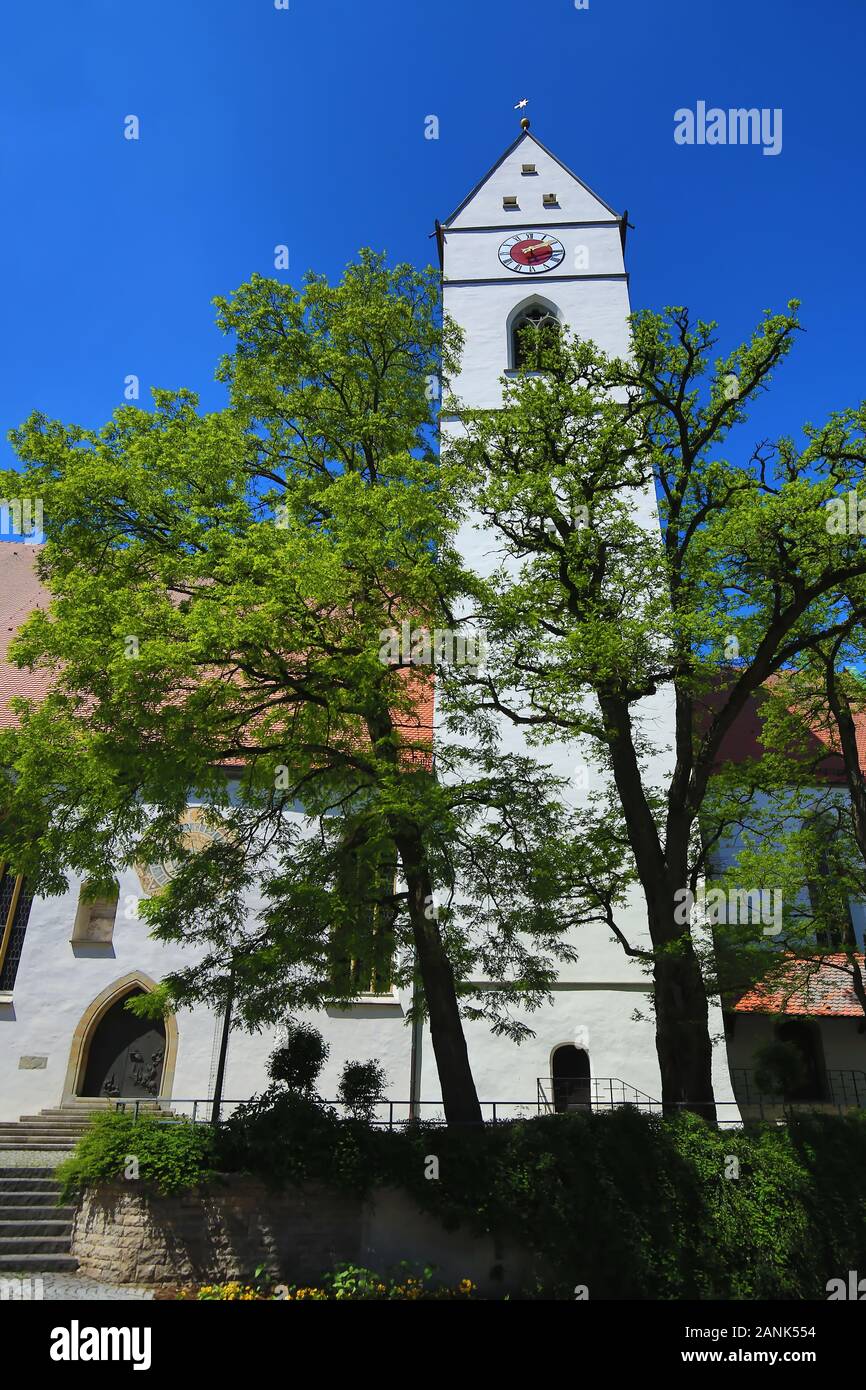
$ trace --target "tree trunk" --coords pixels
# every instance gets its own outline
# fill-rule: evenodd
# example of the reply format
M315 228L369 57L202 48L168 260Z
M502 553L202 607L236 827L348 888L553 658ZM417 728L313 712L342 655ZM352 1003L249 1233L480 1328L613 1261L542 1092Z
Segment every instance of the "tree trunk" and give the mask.
M447 1124L482 1123L482 1115L469 1062L452 967L445 951L438 924L433 913L432 884L424 862L423 845L418 830L404 826L394 835L408 886L410 918L429 1017L432 1044L436 1062Z
M651 940L655 954L654 967L656 1035L664 1112L669 1115L688 1108L714 1123L716 1116L712 1079L712 1043L709 1033L709 1011L705 984L692 941L689 921L679 925L675 920L676 890L688 886L688 847L692 823L681 807L669 813L666 842L663 847L645 791L632 735L631 717L626 702L612 697L598 697L609 738L612 769L646 905ZM671 801L683 803L685 779L678 773L671 790Z
M687 943L674 953L657 955L654 968L656 1025L656 1044L661 1076L664 1114L674 1114L688 1108L714 1124L716 1112L712 1080L712 1043L709 1033L708 1002L700 966L691 944Z

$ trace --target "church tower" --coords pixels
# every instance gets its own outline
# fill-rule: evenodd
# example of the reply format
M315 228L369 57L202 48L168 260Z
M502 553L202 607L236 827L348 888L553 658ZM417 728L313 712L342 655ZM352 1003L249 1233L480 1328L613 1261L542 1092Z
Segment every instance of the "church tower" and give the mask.
M454 384L455 393L468 408L495 407L500 401L499 377L518 367L515 329L525 315L548 314L582 338L592 339L607 354L623 355L628 349L629 293L624 261L626 217L615 212L530 133L528 120L522 121L523 132L445 223L438 226L443 277L443 310L464 330L465 343L461 373Z
M612 356L626 356L629 350L629 287L624 258L628 214L618 214L532 134L525 119L520 135L444 223L437 223L445 313L462 329L464 340L459 374L451 384L456 399L467 409L496 409L502 402L502 379L521 369L519 327L527 320L548 318ZM536 1036L516 1048L493 1036L480 1024L465 1025L470 1057L480 1095L531 1094L538 1078L577 1075L601 1102L620 1085L622 1096L660 1098L661 1090L651 1006L652 982L604 925L583 926L572 940L581 959L562 968L552 1002L524 1019ZM576 807L585 801L588 786L580 749L572 742L529 750L520 729L502 719L502 746L537 759L571 784L566 800ZM673 766L673 692L663 690L640 706L640 718L657 751L648 770L654 783L666 784ZM466 561L480 573L489 573L502 559L500 538L478 518L465 524L459 540ZM643 895L636 889L619 915L619 924L633 947L650 947ZM714 1082L718 1100L733 1102L717 1000L711 1002L711 1029L720 1041L714 1052ZM660 525L653 488L634 496L635 512L649 532ZM461 427L454 417L442 416L443 437ZM425 1090L430 1095L432 1078L425 1074Z

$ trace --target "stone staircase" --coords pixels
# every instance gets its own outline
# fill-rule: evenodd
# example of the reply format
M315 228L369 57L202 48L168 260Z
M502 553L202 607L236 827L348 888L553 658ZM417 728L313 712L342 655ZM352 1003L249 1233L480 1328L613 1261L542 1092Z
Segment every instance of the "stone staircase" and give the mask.
M4 1166L4 1154L29 1154L46 1153L46 1165L66 1157L88 1127L94 1110L104 1108L97 1103L80 1106L70 1105L42 1111L39 1115L25 1115L17 1122L0 1122L0 1275L76 1271L79 1262L70 1252L74 1206L57 1206L60 1189L52 1166Z
M97 1102L88 1102L86 1106L69 1105L41 1111L38 1115L24 1115L16 1122L0 1122L0 1164L4 1152L44 1150L58 1150L60 1157L72 1149L89 1126L93 1113L106 1108Z
M78 1269L78 1261L70 1252L74 1206L57 1206L60 1189L52 1168L18 1168L0 1167L0 1275L65 1271L70 1272Z

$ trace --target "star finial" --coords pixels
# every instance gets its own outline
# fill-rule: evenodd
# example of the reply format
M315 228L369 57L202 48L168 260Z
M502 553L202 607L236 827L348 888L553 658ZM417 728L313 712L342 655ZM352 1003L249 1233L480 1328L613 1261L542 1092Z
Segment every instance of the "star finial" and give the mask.
M514 107L515 110L525 110L528 105L528 99L522 98ZM528 117L524 117L521 121L521 128L525 131L529 129L530 123Z

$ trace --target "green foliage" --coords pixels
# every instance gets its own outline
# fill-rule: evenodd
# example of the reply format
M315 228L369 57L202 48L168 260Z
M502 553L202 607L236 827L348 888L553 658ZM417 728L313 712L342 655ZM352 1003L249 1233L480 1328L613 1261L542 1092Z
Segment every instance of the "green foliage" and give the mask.
M375 983L413 985L413 1009L439 1012L437 1036L460 1035L460 1013L483 1017L518 1036L527 1029L521 1014L545 1000L560 960L573 960L568 914L555 908L565 880L556 784L529 761L498 752L492 736L437 747L436 776L431 770L429 718L418 714L418 693L429 692L434 660L420 673L412 655L382 656L388 632L452 630L473 582L456 547L461 508L444 488L435 447L440 383L454 370L457 333L441 320L439 276L364 250L336 285L313 273L298 287L255 275L216 307L229 349L218 371L230 390L227 408L205 415L191 391L155 391L151 408L126 404L99 430L32 416L13 435L22 470L4 477L44 501L46 543L38 563L52 603L29 618L17 636L14 660L54 670L52 689L44 704L20 703L20 728L0 732L0 852L41 892L63 891L70 870L106 882L124 865L173 862L169 886L142 904L141 914L154 937L197 949L164 983L164 1002L224 1010L230 994L238 1025L280 1024L294 1011L344 1003ZM209 847L192 853L179 824L192 792L207 809ZM253 885L261 896L261 912L248 911ZM230 795L225 767L241 767Z
M218 1164L223 1170L249 1172L278 1187L286 1184L321 1183L361 1193L369 1190L378 1136L366 1125L356 1120L340 1120L335 1110L311 1095L295 1093L274 1088L237 1109L220 1128L217 1139Z
M288 1026L286 1042L272 1053L268 1063L268 1073L273 1082L284 1086L290 1091L306 1095L314 1090L317 1079L327 1059L330 1050L320 1031L312 1026L301 1024L292 1024Z
M56 1174L62 1186L61 1201L70 1199L82 1189L126 1179L134 1190L138 1183L165 1194L177 1193L211 1180L215 1134L211 1126L180 1119L163 1120L141 1113L137 1119L127 1112L108 1112L96 1116L71 1155L60 1164ZM138 1179L125 1178L134 1159Z
M866 1263L866 1200L860 1175L866 1158L866 1116L799 1116L787 1127L770 1126L720 1132L689 1113L670 1121L620 1109L607 1115L558 1116L470 1131L408 1132L386 1147L391 1176L448 1225L459 1222L471 1229L500 1233L535 1253L538 1279L546 1293L570 1297L576 1284L587 1284L590 1298L709 1299L824 1298L827 1278ZM424 1155L439 1156L440 1181L424 1180ZM731 1157L739 1161L739 1177L729 1177Z
M676 916L676 894L694 890L708 870L707 855L738 819L735 805L729 821L707 813L707 791L727 751L727 738L755 694L804 660L817 639L849 661L866 613L866 556L860 535L829 534L827 503L863 483L866 405L834 415L819 427L805 425L799 442L787 436L755 446L742 427L800 333L795 301L783 313L766 313L747 342L719 357L716 327L679 307L633 315L628 359L612 360L572 334L547 335L527 365L503 382L502 410L472 410L448 400L463 425L443 439L445 477L488 522L504 562L479 584L475 606L490 654L482 674L457 672L444 691L445 719L457 708L469 724L478 705L495 704L542 745L579 739L583 758L617 793L611 806L599 795L569 828L586 845L586 819L595 822L595 854L575 866L573 914L607 921L625 949L656 972L655 1009L665 1100L711 1098L711 1046L707 1022L705 938ZM631 936L620 904L629 879L639 879L646 904L651 950ZM735 942L728 975L759 964L745 942Z
M866 1267L866 1116L795 1115L785 1127L770 1125L721 1132L688 1113L670 1121L623 1108L607 1114L562 1115L481 1127L413 1126L394 1132L339 1118L332 1110L311 1099L283 1092L246 1105L213 1135L209 1126L167 1125L115 1115L102 1117L61 1171L66 1190L116 1180L130 1152L140 1156L143 1178L166 1192L197 1185L213 1172L246 1172L275 1185L313 1185L363 1195L382 1185L401 1188L446 1227L499 1236L534 1254L536 1279L547 1296L571 1297L576 1284L587 1284L591 1299L811 1299L824 1297L826 1280L846 1270ZM429 1154L439 1158L439 1181L424 1178ZM361 1274L342 1275L343 1285L364 1283Z
M387 1079L384 1069L375 1058L365 1062L346 1062L338 1086L338 1098L356 1119L369 1121L373 1119L376 1106L384 1097Z

